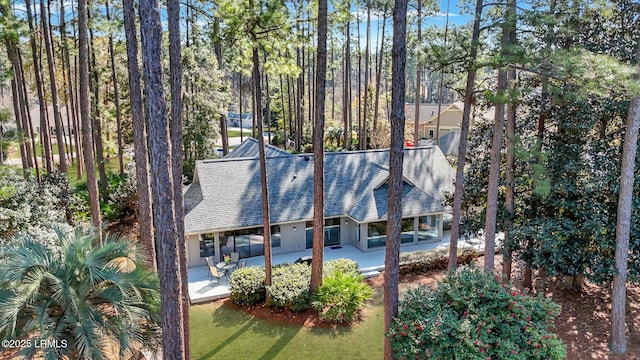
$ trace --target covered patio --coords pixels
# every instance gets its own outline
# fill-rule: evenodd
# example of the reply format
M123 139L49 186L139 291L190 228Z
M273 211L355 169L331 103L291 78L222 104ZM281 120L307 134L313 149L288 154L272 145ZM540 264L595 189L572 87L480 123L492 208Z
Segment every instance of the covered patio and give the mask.
M206 266L189 267L188 278L189 295L192 303L209 301L230 296L229 277L224 277L219 281L211 280ZM325 247L324 256L324 261L342 258L348 258L357 262L362 273L366 277L378 276L384 267L385 247L364 252L351 245L336 246ZM449 249L450 231L445 231L441 241L424 243L413 245L405 245L400 248L401 252L407 252L431 250L440 248ZM303 256L311 256L312 250L308 249L303 251L274 255L272 259L273 264L292 263ZM477 239L458 241L458 247L474 247L479 251L483 251L483 240ZM264 256L247 258L247 266L264 266Z

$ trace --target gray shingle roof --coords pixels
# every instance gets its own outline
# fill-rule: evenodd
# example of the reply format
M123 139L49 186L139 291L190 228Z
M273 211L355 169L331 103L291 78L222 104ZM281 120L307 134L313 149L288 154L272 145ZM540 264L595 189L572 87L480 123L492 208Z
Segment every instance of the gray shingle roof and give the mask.
M185 232L196 233L230 230L238 228L258 226L262 224L261 190L258 158L226 158L196 162L196 182L185 191ZM389 150L363 151L327 153L325 157L325 216L330 217L347 215L360 222L374 221L386 218L387 200L387 187L385 181L388 176ZM287 153L283 155L268 157L267 162L271 223L279 223L313 219L313 156L309 154L293 155ZM454 171L436 146L405 149L403 175L409 183L405 182L403 200L403 214L409 217L449 210L441 204L445 193L453 191Z
M252 137L248 137L239 145L226 155L225 154L224 158L235 158L254 157L258 157L259 153L258 140ZM267 157L279 156L286 155L291 155L290 153L277 147L265 143L265 153Z
M460 137L461 133L458 131L453 131L445 134L440 137L439 141L440 147L442 151L445 155L457 155L459 147L460 141Z

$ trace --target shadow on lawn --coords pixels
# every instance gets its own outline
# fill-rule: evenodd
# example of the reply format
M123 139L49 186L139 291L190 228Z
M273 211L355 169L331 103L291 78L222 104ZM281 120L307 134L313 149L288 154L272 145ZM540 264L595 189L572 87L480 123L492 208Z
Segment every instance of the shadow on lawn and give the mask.
M275 340L270 347L258 360L272 359L295 337L302 327L293 325L284 326L269 323L268 320L258 318L245 312L236 306L225 303L214 311L212 315L212 321L216 326L227 327L236 327L242 324L240 328L210 351L196 359L201 360L215 358L215 355L231 344L250 330L252 333L256 333Z

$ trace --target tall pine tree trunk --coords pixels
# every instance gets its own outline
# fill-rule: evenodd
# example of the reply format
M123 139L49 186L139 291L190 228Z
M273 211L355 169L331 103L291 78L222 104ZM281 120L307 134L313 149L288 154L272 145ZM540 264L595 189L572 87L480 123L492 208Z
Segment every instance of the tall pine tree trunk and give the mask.
M268 75L265 70L264 74L264 78L266 94L266 119L268 135L268 144L271 144L271 117L270 100L271 94L270 96L269 84L268 79L269 79ZM265 56L266 58L266 53Z
M437 115L435 136L436 138L436 145L440 146L440 129L441 111L442 103L443 99L442 98L444 77L444 73L445 65L443 65L439 71L438 94L438 104ZM444 46L446 47L448 38L449 18L449 0L447 0L447 12L445 25L445 29L443 41Z
M419 135L420 102L421 94L421 74L420 53L419 49L421 45L422 39L422 32L421 28L422 22L422 4L421 0L417 0L417 39L418 45L416 48L416 69L415 92L415 103L414 136L414 146L418 145L420 136Z
M22 106L20 103L18 92L18 87L16 83L16 79L15 77L11 79L12 99L14 111L14 115L16 123L16 128L19 138L19 147L21 158L21 163L23 170L27 170L28 168L27 146L24 138L22 126ZM0 165L4 160L3 154L0 154ZM0 139L4 140L4 136L0 136ZM0 148L1 151L1 145Z
M88 17L87 0L78 0L78 35L79 77L79 84L80 92L79 96L80 112L80 117L82 124L82 132L83 154L87 178L87 185L89 196L89 200L92 222L101 243L101 216L99 202L99 195L94 164L94 146L92 138L92 133L91 118L89 100L89 88L90 84L88 67L89 61L88 26Z
M222 70L223 68L222 45L220 41L219 28L219 19L216 17L214 20L214 48L218 65L218 69ZM229 154L229 144L226 114L221 114L219 119L220 123L220 131L223 151L223 155ZM187 30L187 46L189 46L189 34Z
M182 301L180 309L183 329L183 340L184 350L183 359L190 359L189 338L189 310L190 302L188 294L187 265L186 246L184 228L184 207L182 183L184 150L183 149L182 110L182 76L181 53L180 18L180 0L166 0L169 34L170 89L171 93L171 116L170 123L171 159L173 183L173 202L175 214L176 234L178 261Z
M35 167L37 180L40 181L40 169L37 152L36 145L35 132L33 128L33 123L30 110L29 97L26 83L22 58L19 48L16 48L20 77L21 83L18 83L21 92L21 96L23 101L23 129L27 131L29 136L31 145L30 150L27 150L28 154L31 154L30 163Z
M284 145L284 149L287 150L288 144L287 123L285 113L284 91L282 77L282 75L279 75L280 91L280 100L282 112L283 125ZM291 108L290 103L289 101L289 106L288 110L290 115Z
M116 127L118 148L117 150L120 175L124 174L123 144L122 135L121 114L118 83L117 78L115 64L115 56L113 40L113 36L110 34L108 39L109 45L110 62L111 68L111 73L113 84L113 92L116 115ZM106 0L105 5L107 21L111 21L109 5L109 1Z
M368 148L367 139L367 124L369 113L368 111L370 98L369 100L368 94L370 75L370 70L369 72L370 64L370 26L371 20L370 9L370 5L371 4L367 3L366 41L365 48L365 74L364 87L363 110L362 130L361 135L362 149L365 150Z
M239 78L238 82L239 94L239 115L240 135L240 139L242 143L243 139L243 100L242 79L242 74L238 72L238 78Z
M79 82L78 75L75 76L74 81L70 81L70 84L75 83L75 87L70 87L72 101L74 114L74 123L76 147L76 151L78 155L78 159L76 169L76 175L78 180L82 179L83 164L84 162L83 148L81 131L81 121L79 111ZM65 53L69 78L71 79L71 73L79 74L77 63L78 56L74 55L73 68L73 72L71 68L71 63L69 54L69 50L65 43ZM77 38L77 30L76 26L72 26L73 32L73 38ZM75 18L75 12L72 6L72 14ZM63 8L61 8L61 14L64 13ZM64 1L60 2L64 4Z
M322 275L324 240L324 134L325 112L325 96L327 53L326 45L327 43L327 33L328 23L327 14L328 10L327 5L327 0L319 0L318 5L318 28L317 59L315 105L316 109L313 136L314 170L314 202L313 225L313 238L312 261L310 291L314 294L322 284Z
M295 151L300 152L302 148L301 146L302 138L302 127L303 107L302 100L304 92L303 79L303 73L301 73L297 80L296 103L297 104L296 111L296 121L295 144ZM303 57L301 54L301 50L299 47L296 51L297 62L298 66L304 66L302 61Z
M46 103L44 95L44 86L40 59L35 37L36 32L34 28L34 23L30 0L25 0L25 4L27 12L27 19L30 32L30 40L36 84L39 105L40 123L40 132L42 145L44 149L44 160L47 173L51 173L53 166L51 146L50 133L46 119L47 115Z
M63 172L67 172L67 166L64 136L62 119L59 106L58 93L55 75L56 74L50 28L50 24L46 24L49 17L47 13L48 8L44 0L40 0L41 20L42 31L44 34L44 45L46 49L46 53L48 66L51 94L51 100L53 108L56 138L59 161L59 169Z
M508 91L509 81L507 74L506 64L501 64L498 70L497 89L495 104L495 124L490 155L490 163L489 180L487 194L486 219L484 233L485 238L484 261L484 268L488 270L493 270L494 266L495 250L495 238L497 218L498 202L498 191L501 169L501 153L504 130L506 101L508 103ZM508 15L511 10L506 8L507 19L503 25L501 41L501 55L503 60L508 57L511 34L510 23L516 19Z
M102 199L106 204L109 200L108 185L108 181L106 173L104 153L104 146L102 138L102 125L99 108L99 76L95 48L93 28L89 26L89 32L90 38L89 49L91 58L90 63L92 78L91 87L93 96L92 99L92 114L93 138L95 146L95 160L97 164L100 179L99 184ZM91 19L91 13L89 10L88 13L89 19Z
M612 293L611 330L611 352L615 354L624 354L627 350L625 319L626 299L626 288L628 267L629 247L633 202L639 195L633 193L635 160L637 151L640 122L640 97L635 97L631 102L628 114L623 148L620 183L620 191L618 201L616 232L616 242L615 261L616 273L613 279ZM636 61L640 61L640 44L636 54ZM637 77L640 77L640 66L639 64Z
M345 150L349 150L351 143L351 101L350 92L351 82L350 45L350 21L347 20L345 35L346 38L345 43L344 70L343 89L343 110L344 134L343 146Z
M149 142L153 204L156 243L158 254L158 270L160 281L163 355L165 359L183 359L185 353L184 332L182 315L182 276L180 270L180 259L177 240L177 234L172 167L172 160L165 94L163 84L162 53L162 28L160 20L159 6L156 0L141 0L139 3L143 69L144 78L145 100L149 128Z
M360 26L359 9L356 15L356 22L357 46L356 50L357 56L357 103L358 139L358 149L363 150L364 143L362 140L363 127L362 122L362 63L361 65L362 59L360 37Z
M404 107L405 101L406 42L406 30L407 0L396 0L393 13L392 77L391 143L389 153L389 177L387 231L384 277L384 329L385 333L390 329L393 319L398 313L399 258L402 210L403 178L403 155L405 115ZM393 360L393 354L389 339L385 337L384 348L384 360Z
M379 145L379 140L377 124L379 115L380 94L382 77L383 69L384 47L384 39L386 20L386 8L383 13L382 22L382 32L380 41L380 45L378 48L379 56L377 68L376 73L376 82L374 108L373 128L372 130L374 142L374 146L376 149Z
M5 38L5 44L8 58L12 66L12 69L14 76L11 83L14 113L19 142L19 146L21 157L22 168L26 170L31 167L31 152L25 139L28 129L24 129L24 125L26 122L24 108L28 110L28 106L25 106L20 86L22 81L20 67L18 60L15 42L16 41ZM5 14L12 17L8 4L0 4L0 13Z
M261 102L261 95L259 59L257 40L254 35L253 42L253 49L252 53L253 65L253 69L252 73L254 81L254 96L256 100L254 110L256 114L257 121L259 152L260 174L261 184L262 206L263 235L264 245L265 273L265 286L271 286L272 275L271 238L270 219L269 198L266 157L264 143L262 111L259 110Z
M468 70L465 91L463 115L461 125L460 143L458 152L457 161L453 207L452 225L450 233L449 270L455 270L457 266L457 244L460 232L460 223L462 207L462 197L464 189L464 168L467 149L467 140L469 131L471 108L473 101L474 88L476 73L476 62L478 51L481 19L483 7L483 0L476 0L474 21L470 53L470 57L471 61Z
M503 281L507 282L511 280L512 257L513 248L512 239L512 232L514 212L515 183L514 179L515 163L515 142L516 120L517 99L509 99L506 110L506 143L505 186L506 190L505 195L505 205L506 209L505 230L502 267ZM506 13L505 30L509 32L508 46L512 46L516 41L516 5L515 0L508 0ZM516 73L514 68L510 67L507 71L507 81L513 85L516 79ZM510 91L513 95L516 91Z
M138 199L138 221L140 229L140 240L149 258L149 262L152 269L157 270L156 253L154 241L154 231L152 213L150 181L149 176L149 163L147 143L147 129L142 100L140 69L138 61L138 47L133 0L123 0L123 16L127 48L127 63L128 67L132 123L134 139L134 150L136 170L136 188Z

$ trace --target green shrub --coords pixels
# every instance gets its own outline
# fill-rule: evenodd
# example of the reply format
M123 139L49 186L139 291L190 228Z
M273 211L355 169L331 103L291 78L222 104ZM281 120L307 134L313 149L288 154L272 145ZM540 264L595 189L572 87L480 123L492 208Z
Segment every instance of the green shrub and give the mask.
M309 308L309 294L310 274L311 270L309 266L305 264L293 264L285 266L274 267L272 274L272 285L265 288L269 296L267 306L279 309L287 308L294 312L302 311Z
M350 273L345 274L337 270L330 276L324 278L323 283L313 297L312 305L315 310L317 310L321 319L326 322L351 322L359 318L361 309L365 308L366 300L370 299L373 294L373 290L368 284L364 283L362 275Z
M426 273L433 270L445 270L448 268L449 256L449 249L438 249L434 250L409 252L400 254L400 259L401 265L400 270L400 274L407 274ZM461 265L465 264L469 264L478 256L478 252L471 248L465 248L458 251L457 263Z
M239 268L232 272L230 278L231 298L233 303L242 306L250 306L264 301L265 297L265 289L264 285L265 279L265 271L264 267L259 267L255 266L253 267Z
M345 274L359 274L358 268L358 264L354 260L343 258L326 261L323 265L323 276L324 278L332 276L336 272L341 272Z
M530 296L527 292L514 289L510 286L502 284L497 276L464 266L456 272L448 275L435 290L422 286L410 291L400 303L401 310L393 325L387 334L390 341L396 358L417 358L449 359L453 353L459 359L562 359L566 357L566 351L560 339L548 330L553 320L560 313L560 307L547 298Z

